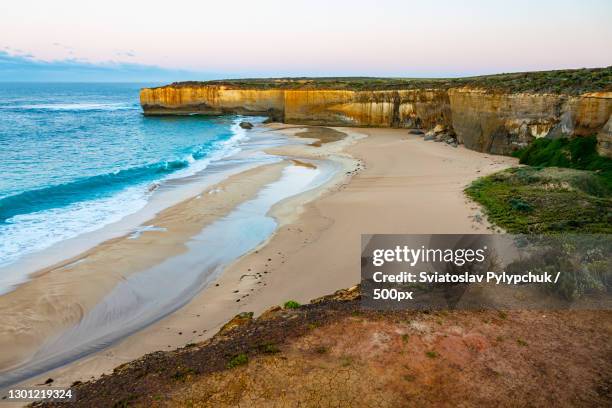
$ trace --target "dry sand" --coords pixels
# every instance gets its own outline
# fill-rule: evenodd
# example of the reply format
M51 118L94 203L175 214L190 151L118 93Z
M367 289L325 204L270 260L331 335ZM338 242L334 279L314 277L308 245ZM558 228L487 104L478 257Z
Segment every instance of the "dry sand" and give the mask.
M350 137L337 142L310 146L291 146L276 152L292 156L296 159L329 157L343 164L346 169L325 188L286 200L273 208L272 213L280 222L280 227L267 243L243 257L226 269L220 278L178 311L107 349L31 380L27 384L41 383L48 378L54 378L53 386L66 386L77 380L83 381L112 370L115 366L153 351L174 348L203 340L213 334L232 317L240 312L251 311L258 314L270 307L291 299L301 302L356 284L360 277L360 234L365 233L466 233L491 232L488 225L478 217L479 207L464 197L463 189L473 179L516 164L515 159L478 153L461 147L455 148L443 143L425 142L419 137L400 129L338 128L341 132L348 132ZM297 134L301 129L282 126L281 132Z

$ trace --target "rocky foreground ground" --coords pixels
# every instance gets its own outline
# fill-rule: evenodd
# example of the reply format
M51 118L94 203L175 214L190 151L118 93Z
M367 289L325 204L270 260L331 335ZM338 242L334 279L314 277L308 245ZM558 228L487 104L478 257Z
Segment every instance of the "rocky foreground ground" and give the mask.
M612 311L574 311L390 312L365 311L360 308L359 287L354 287L300 306L294 303L271 309L255 320L249 313L238 315L210 340L173 351L152 353L140 359L116 368L113 373L91 382L74 384L78 399L74 407L146 406L223 407L247 406L276 407L298 406L303 407L505 406L612 406Z

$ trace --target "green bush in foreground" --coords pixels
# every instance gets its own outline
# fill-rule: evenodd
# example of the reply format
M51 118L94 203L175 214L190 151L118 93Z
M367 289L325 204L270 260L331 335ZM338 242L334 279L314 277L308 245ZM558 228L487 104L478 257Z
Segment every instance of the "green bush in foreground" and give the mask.
M290 300L284 303L284 308L289 309L296 309L300 307L300 304L297 302L293 300Z

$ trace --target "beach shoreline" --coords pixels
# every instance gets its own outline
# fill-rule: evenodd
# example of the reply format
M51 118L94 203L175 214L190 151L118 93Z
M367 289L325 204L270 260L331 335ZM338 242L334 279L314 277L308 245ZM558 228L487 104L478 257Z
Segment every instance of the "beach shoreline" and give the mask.
M478 206L464 197L463 188L473 179L516 164L516 159L479 153L441 143L427 142L401 129L337 128L348 135L343 139L319 145L314 139L311 145L298 144L268 149L268 153L284 156L296 166L318 160L333 160L343 169L322 186L283 200L272 207L270 213L279 224L275 232L263 243L225 268L222 274L180 309L145 328L115 343L109 347L64 366L25 381L26 385L38 384L52 377L54 386L68 386L75 381L85 381L111 371L116 366L153 351L171 349L204 340L212 335L233 316L241 312L253 312L257 315L269 308L289 300L303 302L355 284L359 279L360 233L468 233L491 232L490 226L483 220ZM304 126L267 125L270 131L284 133L291 137L304 131ZM268 165L277 169L289 163ZM183 214L177 209L174 217L181 218Z
M135 230L127 229L123 235L104 241L81 253L36 271L28 281L2 297L0 314L5 322L0 333L0 363L3 368L0 378L5 385L34 371L42 371L47 367L60 366L100 349L172 312L186 302L220 272L225 265L262 240L275 229L273 218L265 215L278 200L324 185L338 170L340 166L320 156L312 159L280 154L268 154L261 151L265 160L258 160L256 165L228 175L215 184L208 184L189 198L161 210ZM220 241L209 233L208 246L202 233L218 224L216 235L225 233L224 228L239 224L246 218L253 220L248 227L255 229L240 245L211 250L216 244L232 238L230 234ZM174 296L173 301L162 307L155 288L149 290L149 306L139 285L170 287L162 296ZM162 283L174 270L202 270L191 273L191 279L181 287L179 280ZM107 316L112 316L117 322L107 332L101 332L100 326L110 325ZM284 143L255 143L264 150ZM201 251L210 252L209 259L196 258L193 254ZM308 141L280 136L290 143L302 144ZM116 318L122 307L126 310L123 321ZM141 315L136 325L131 320L130 314ZM156 315L152 316L148 306L158 308ZM176 279L183 280L186 273L177 273ZM22 339L18 344L13 343L14 338ZM135 305L131 298L139 299ZM204 184L196 180L196 186Z

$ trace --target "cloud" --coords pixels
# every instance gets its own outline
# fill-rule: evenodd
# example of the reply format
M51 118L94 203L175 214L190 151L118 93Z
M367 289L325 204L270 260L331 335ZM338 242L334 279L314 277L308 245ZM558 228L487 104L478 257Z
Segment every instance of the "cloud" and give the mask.
M119 51L115 52L115 55L119 57L125 57L132 58L136 56L135 52L132 50L128 50L130 51Z
M55 42L51 44L55 47L57 47L62 48L66 50L74 50L74 47L62 44L58 42Z
M37 60L32 55L21 55L0 51L0 81L11 82L28 82L32 81L49 82L89 82L168 82L186 80L201 80L221 78L219 74L165 68L156 66L132 63L116 62L94 63L74 58L52 61ZM132 50L122 53L123 56L134 56Z

